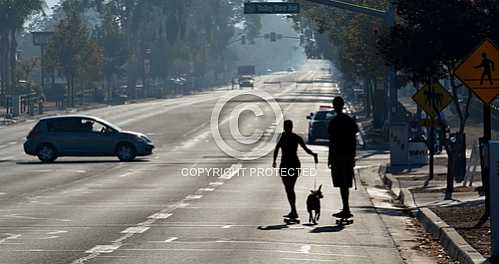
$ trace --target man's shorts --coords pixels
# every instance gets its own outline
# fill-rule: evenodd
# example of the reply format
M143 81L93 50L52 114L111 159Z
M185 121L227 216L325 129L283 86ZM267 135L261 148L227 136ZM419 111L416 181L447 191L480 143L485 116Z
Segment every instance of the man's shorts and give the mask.
M334 187L339 187L337 188L344 187L351 188L353 184L354 170L354 160L347 159L347 160L341 159L343 160L339 160L333 161L331 169L331 174Z

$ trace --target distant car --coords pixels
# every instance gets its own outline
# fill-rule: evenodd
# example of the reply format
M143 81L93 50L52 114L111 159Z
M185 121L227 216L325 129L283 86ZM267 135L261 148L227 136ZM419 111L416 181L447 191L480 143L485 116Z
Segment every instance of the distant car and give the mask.
M239 79L239 86L242 87L249 87L253 88L254 86L254 78L251 76L241 76Z
M151 140L145 135L140 133L125 131L101 119L95 117L80 115L50 117L41 119L30 132L24 145L24 150L26 154L36 156L43 162L54 162L58 157L67 156L116 156L122 161L132 161L138 156L146 156L152 154L154 146Z
M308 141L311 143L317 142L315 141L319 139L327 140L329 139L329 135L328 131L329 121L336 115L334 111L328 110L319 111L314 113L312 113L306 118L309 120Z
M288 67L287 70L289 72L293 72L296 70L292 67Z

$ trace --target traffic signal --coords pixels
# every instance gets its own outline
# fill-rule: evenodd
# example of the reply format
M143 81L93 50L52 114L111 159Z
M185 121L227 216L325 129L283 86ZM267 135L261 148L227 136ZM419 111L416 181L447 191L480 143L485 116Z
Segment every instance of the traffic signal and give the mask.
M247 40L246 35L243 35L241 38L241 43L242 45L246 45Z
M271 32L270 35L270 41L272 42L276 42L277 38L276 33L275 32Z

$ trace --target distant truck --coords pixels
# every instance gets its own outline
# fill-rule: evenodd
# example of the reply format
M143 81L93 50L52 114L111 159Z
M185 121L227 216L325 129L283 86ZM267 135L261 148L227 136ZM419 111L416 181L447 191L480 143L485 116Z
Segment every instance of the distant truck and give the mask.
M254 76L256 74L255 67L254 65L246 65L244 66L239 66L238 69L238 75L241 76Z

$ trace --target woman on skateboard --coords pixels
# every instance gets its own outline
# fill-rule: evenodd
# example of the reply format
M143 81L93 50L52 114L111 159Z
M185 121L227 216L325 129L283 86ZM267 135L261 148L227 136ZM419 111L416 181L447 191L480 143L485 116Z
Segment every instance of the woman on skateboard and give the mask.
M300 161L297 155L298 144L310 155L314 156L315 161L317 164L317 154L311 151L305 144L303 138L292 132L293 124L291 120L286 120L284 123L284 130L275 148L273 162L273 167L276 168L276 161L280 148L282 151L281 160L279 172L284 186L291 209L290 213L284 216L285 218L292 219L297 219L298 215L295 204L296 200L296 196L294 190L295 183L300 173L301 166Z

